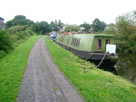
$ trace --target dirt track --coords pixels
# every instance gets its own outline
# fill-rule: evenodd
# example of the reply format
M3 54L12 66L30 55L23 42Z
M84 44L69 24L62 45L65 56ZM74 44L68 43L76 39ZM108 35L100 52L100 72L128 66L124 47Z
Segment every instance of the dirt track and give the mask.
M67 78L60 72L57 66L58 65L55 65L48 51L43 37L37 41L35 45L32 49L30 56L29 55L28 65L26 69L21 87L20 91L19 96L17 99L17 102L83 102L83 100L82 98L76 90L71 84Z

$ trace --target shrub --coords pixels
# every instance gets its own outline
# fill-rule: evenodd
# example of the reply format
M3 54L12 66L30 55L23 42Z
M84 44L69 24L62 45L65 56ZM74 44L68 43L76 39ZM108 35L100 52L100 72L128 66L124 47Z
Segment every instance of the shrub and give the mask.
M130 61L132 57L131 55L135 55L136 51L136 26L132 19L128 19L130 18L126 16L121 16L117 19L117 23L116 23L118 31L117 32L116 36L117 42L117 46L119 54L119 55L123 57L124 56L126 56ZM136 60L136 58L133 57L132 61L133 60L135 59Z
M3 51L0 51L0 58L6 55L7 53Z
M27 29L27 26L26 26L16 25L18 26L13 26L8 29L9 34L13 34L17 32L24 31Z
M0 30L0 50L2 50L6 52L10 51L8 50L12 48L12 42L7 32L5 31Z
M18 26L13 26L10 28L8 30L10 37L13 41L15 43L19 41L20 40L26 39L26 38L31 36L34 35L34 32L33 32L31 27L28 27L26 24L25 26L17 25Z

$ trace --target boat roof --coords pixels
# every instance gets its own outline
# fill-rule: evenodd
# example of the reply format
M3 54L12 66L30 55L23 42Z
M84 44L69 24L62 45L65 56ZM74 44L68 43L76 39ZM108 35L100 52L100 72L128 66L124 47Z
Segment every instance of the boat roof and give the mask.
M88 35L96 37L113 37L113 35L109 34L68 34L72 36L77 35ZM66 34L66 36L67 36L67 35Z
M109 36L113 37L113 35L107 34L92 34L95 36L99 36L97 37L102 36L108 36L109 38Z

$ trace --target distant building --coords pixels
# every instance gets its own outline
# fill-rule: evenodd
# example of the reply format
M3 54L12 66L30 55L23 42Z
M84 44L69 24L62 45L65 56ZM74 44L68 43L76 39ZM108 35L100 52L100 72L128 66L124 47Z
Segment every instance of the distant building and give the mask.
M90 33L94 33L94 32L93 28L90 28L88 32Z
M85 33L85 28L84 27L80 27L80 33Z
M63 31L64 33L64 31L66 27L67 26L62 26L60 29L61 34Z
M0 22L4 22L4 19L0 17Z
M4 23L4 19L0 17L0 25L2 30L5 30L5 25L7 24Z

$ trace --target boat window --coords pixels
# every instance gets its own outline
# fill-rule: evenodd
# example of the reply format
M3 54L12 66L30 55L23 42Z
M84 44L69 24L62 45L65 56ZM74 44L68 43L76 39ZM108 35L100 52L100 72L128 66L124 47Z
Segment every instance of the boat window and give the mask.
M108 38L106 41L106 44L110 44L110 40Z
M102 40L101 39L97 39L97 49L101 49L102 47Z

